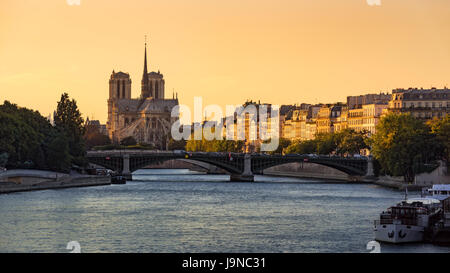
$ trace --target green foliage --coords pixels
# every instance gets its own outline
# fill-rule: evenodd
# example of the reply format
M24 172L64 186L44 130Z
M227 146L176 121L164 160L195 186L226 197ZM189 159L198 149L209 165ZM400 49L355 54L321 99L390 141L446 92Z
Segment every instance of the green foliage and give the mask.
M91 125L87 125L86 127L85 125L85 130L84 139L86 147L89 150L96 146L101 146L108 145L112 144L110 138L106 135L102 134L99 129L98 126Z
M341 155L348 154L358 154L363 149L369 149L368 143L367 132L357 132L351 129L345 129L335 135L335 142L337 146L336 149L336 153Z
M88 136L85 136L85 140L86 148L89 150L96 146L102 146L111 144L111 141L109 137L103 134L99 133L95 133Z
M49 144L47 153L48 157L48 161L47 162L51 169L58 170L66 171L66 172L70 171L71 164L68 141L64 134L59 134L51 140Z
M187 141L185 140L183 140L177 141L171 138L168 145L168 149L172 151L175 150L184 150L186 149L186 145Z
M107 145L99 146L92 147L92 150L98 151L113 150L119 150L124 149L127 147L117 144L111 144Z
M337 133L327 133L317 134L314 140L299 141L293 142L290 146L285 149L285 153L310 154L329 154L334 153L342 155L351 154L358 154L360 150L368 148L367 141L368 139L365 132L357 132L351 129L347 129Z
M5 153L0 154L0 167L4 167L7 164L9 156L8 153L4 152Z
M316 149L317 154L330 154L335 151L336 151L337 147L336 138L336 134L330 133L324 133L320 134L317 134L315 139L316 141L317 148Z
M8 167L15 167L28 160L36 161L35 155L39 154L39 150L42 149L41 145L44 140L44 136L50 128L41 127L42 124L49 123L36 112L23 108L19 108L15 105L6 101L0 108L0 152L5 152L9 154Z
M120 144L123 146L132 146L137 145L137 141L135 140L133 136L128 136L130 137L127 137L121 140Z
M8 156L5 165L9 168L30 168L63 170L67 170L67 168L60 169L59 167L63 165L53 165L53 163L61 160L65 155L65 149L54 149L55 140L62 137L55 128L51 126L48 120L41 116L39 112L20 107L5 100L4 105L0 105L0 154L7 154ZM62 159L62 164L66 161Z
M317 141L315 140L308 140L304 141L298 141L291 143L291 145L286 148L285 153L286 154L311 154L316 153L317 149Z
M244 141L220 140L215 140L209 141L205 139L201 140L194 140L192 139L187 141L186 146L186 151L190 151L195 152L199 151L208 152L242 152L244 147Z
M285 153L288 147L292 144L291 140L283 138L280 138L279 140L279 144L277 149L276 150L267 152L267 154L271 154L272 155L277 154L281 154ZM265 141L263 142L265 143L271 143L272 140L270 139Z
M428 124L431 128L431 132L437 136L438 140L442 143L444 147L444 151L443 154L444 158L448 163L450 160L450 115L448 114L443 118L441 119L435 118L428 123Z
M72 157L72 162L82 166L86 164L85 157L85 149L84 136L85 130L84 125L84 121L79 110L76 102L74 99L70 100L68 93L63 93L60 100L57 105L56 113L54 119L56 129L62 134L64 134L68 142L69 148L69 152Z
M156 148L152 145L148 144L139 144L127 146L116 144L111 144L107 145L101 146L96 146L91 149L97 151L114 150L153 150Z
M405 182L412 182L416 174L423 170L423 165L427 163L431 163L442 155L442 149L443 145L429 127L421 121L413 117L409 114L396 114L392 113L382 118L377 126L377 132L372 138L370 142L372 146L372 153L379 162L383 172L391 175L404 177Z
M151 144L141 143L133 145L125 146L125 149L132 149L149 150L154 150L156 147Z

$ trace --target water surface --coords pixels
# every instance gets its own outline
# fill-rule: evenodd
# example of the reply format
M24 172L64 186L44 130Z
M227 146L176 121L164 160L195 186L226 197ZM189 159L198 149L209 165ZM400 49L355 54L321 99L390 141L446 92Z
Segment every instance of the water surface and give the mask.
M0 196L0 252L68 252L65 247L69 241L79 241L82 252L292 252L368 252L365 245L373 240L372 223L381 211L403 198L403 193L373 185L359 184L346 184L308 179L285 178L261 176L256 177L257 183L230 183L227 175L206 175L184 170L140 170L133 175L134 181L119 185L17 193ZM450 252L450 248L440 247L427 244L417 244L398 246L382 244L382 252Z

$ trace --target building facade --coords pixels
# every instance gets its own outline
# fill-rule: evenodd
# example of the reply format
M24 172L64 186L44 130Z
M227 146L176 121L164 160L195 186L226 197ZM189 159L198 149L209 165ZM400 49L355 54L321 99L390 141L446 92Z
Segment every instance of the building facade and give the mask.
M315 138L316 134L325 133L335 133L340 132L348 128L358 132L366 132L369 136L376 133L376 128L382 116L390 112L409 112L415 117L425 120L435 118L441 118L450 113L450 88L438 89L434 88L426 90L422 89L411 89L394 89L391 94L381 93L347 97L347 105L341 103L322 105L306 105L297 109L293 109L285 115L283 120L279 120L282 125L282 137L292 140L310 140Z
M392 93L392 98L389 104L389 112L409 112L413 116L417 118L424 119L441 118L450 113L450 89L445 88L441 89L431 88L433 89L415 89L412 88L408 89L395 89Z
M110 77L109 84L108 115L107 127L109 136L114 143L119 143L123 139L131 136L139 143L151 144L157 149L166 149L170 138L170 131L172 125L179 117L171 117L172 108L178 105L178 98L173 95L172 99L165 99L165 81L163 75L159 71L147 73L147 48L145 44L144 70L141 85L141 96L138 98L131 98L131 87L132 81L128 73L113 71Z
M342 105L337 104L335 105L325 105L320 108L317 118L316 122L317 126L317 130L316 128L318 134L327 133L331 133L335 132L335 125L339 122L340 124L340 118L343 111L346 111L346 107Z
M316 120L322 105L316 105L302 104L297 108L292 110L290 114L288 114L283 126L282 137L287 139L294 140L309 140L314 139L316 132Z
M387 104L391 99L391 94L385 93L380 93L378 94L369 94L357 96L348 96L347 99L347 103L348 109L351 109L362 108L362 105L375 104Z

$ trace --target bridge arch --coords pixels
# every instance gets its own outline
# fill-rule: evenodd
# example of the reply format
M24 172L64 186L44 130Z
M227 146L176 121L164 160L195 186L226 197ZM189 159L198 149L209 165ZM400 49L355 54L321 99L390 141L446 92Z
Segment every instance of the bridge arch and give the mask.
M359 159L342 159L338 160L330 158L320 158L298 157L292 157L281 156L268 159L256 158L252 158L252 172L255 174L262 174L264 170L268 169L268 168L286 164L289 163L313 163L335 169L345 173L349 175L353 175L364 176L367 171L367 160Z
M145 151L105 151L103 152L89 152L87 157L89 162L111 169L120 173L129 175L133 172L146 166L154 164L159 164L166 161L176 159L188 159L209 164L225 170L231 174L242 174L249 171L254 174L262 174L265 169L287 163L302 162L314 163L336 169L350 175L365 176L370 168L368 158L354 158L324 157L301 155L287 156L252 155L250 160L246 162L245 158L251 156L247 154L234 154L230 157L227 153L193 153L185 154L181 153ZM247 163L248 170L245 168Z
M236 157L231 160L227 155L219 156L198 155L185 157L187 156L180 154L179 155L171 153L151 154L143 154L135 153L137 154L129 153L128 171L125 163L124 165L124 158L121 153L108 155L108 153L99 153L97 154L88 154L87 158L89 162L115 171L121 173L127 170L127 171L131 173L146 166L154 164L159 164L169 160L186 159L193 161L205 163L209 164L224 170L232 174L239 174L243 172L244 166L243 157Z
M187 159L191 161L202 163L206 163L214 166L224 170L230 173L241 173L243 169L237 164L231 164L225 160L221 160L204 158L190 158L192 157L187 158L183 157L175 158L166 157L160 158L136 158L130 157L130 172L133 172L142 168L149 165L162 163L166 161L181 159L179 160Z

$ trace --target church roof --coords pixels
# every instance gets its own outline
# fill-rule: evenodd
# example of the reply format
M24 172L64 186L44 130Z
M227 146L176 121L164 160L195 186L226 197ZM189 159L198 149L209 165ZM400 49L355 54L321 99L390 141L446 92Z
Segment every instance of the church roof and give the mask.
M158 99L144 99L146 100L138 99L122 99L117 101L118 109L120 113L129 112L143 113L160 112L171 112L173 107L179 104L177 99L166 99L162 100Z
M167 100L158 100L146 99L139 108L139 111L142 112L146 113L151 112L171 112L173 107L177 105L178 105L178 100L171 100L173 99Z

